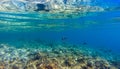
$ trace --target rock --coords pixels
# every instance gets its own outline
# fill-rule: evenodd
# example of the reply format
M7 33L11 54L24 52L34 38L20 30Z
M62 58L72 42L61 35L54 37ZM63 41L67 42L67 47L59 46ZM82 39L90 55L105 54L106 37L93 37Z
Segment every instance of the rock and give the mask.
M79 63L85 63L85 60L81 58L82 59L80 59L75 60Z
M88 69L88 67L86 66L82 66L82 69Z
M72 66L72 64L67 60L64 61L65 66Z
M87 64L88 67L93 67L93 62L92 61L88 61Z
M12 66L12 69L20 69L16 66Z
M48 69L53 69L53 67L49 65L44 68Z
M70 58L69 58L65 60L63 64L66 66L71 67L75 65L76 63L74 59Z

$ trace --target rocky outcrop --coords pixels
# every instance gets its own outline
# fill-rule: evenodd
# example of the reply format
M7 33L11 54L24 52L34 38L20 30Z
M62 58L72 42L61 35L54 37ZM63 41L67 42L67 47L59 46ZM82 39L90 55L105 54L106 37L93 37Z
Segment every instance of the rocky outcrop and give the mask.
M78 48L75 44L74 46L69 44L44 44L38 42L37 44L32 41L30 44L27 41L27 45L24 41L23 45L24 43L27 48L16 48L13 46L8 45L4 44L0 44L0 69L120 69L120 60L118 60L114 57L112 55L107 57L114 58L110 60L104 58L106 55L106 53L102 53L105 55L103 56L101 56L98 52L98 50L96 51L93 49L80 45L78 45ZM38 45L39 46L35 48L36 45ZM33 47L29 46L32 45L33 45ZM27 47L28 45L29 47L29 48ZM97 53L94 53L95 52Z

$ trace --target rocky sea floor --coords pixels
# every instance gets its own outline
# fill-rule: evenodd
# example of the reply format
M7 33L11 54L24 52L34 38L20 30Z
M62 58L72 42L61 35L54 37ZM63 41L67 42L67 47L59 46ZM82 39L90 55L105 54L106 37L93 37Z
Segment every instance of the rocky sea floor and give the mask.
M120 62L119 58L111 56L114 54L106 53L102 52L104 51L100 51L93 49L89 48L85 45L74 45L65 43L61 44L51 44L53 43L45 44L33 44L32 42L27 44L24 44L23 48L17 48L14 46L7 44L4 43L3 45L1 42L0 47L0 69L120 69ZM28 49L28 46L27 45L31 45Z

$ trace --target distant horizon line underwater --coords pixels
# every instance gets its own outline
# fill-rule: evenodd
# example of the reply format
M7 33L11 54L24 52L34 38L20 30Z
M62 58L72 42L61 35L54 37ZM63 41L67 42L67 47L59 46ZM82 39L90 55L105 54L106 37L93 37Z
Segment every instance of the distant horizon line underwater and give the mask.
M120 69L120 32L120 1L109 0L3 0L1 1L0 2L0 69Z

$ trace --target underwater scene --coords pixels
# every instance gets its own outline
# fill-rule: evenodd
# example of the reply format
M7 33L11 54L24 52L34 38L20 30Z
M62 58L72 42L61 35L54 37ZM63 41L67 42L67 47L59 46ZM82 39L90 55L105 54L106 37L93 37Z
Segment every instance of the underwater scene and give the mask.
M120 0L1 0L0 3L0 69L120 69Z

